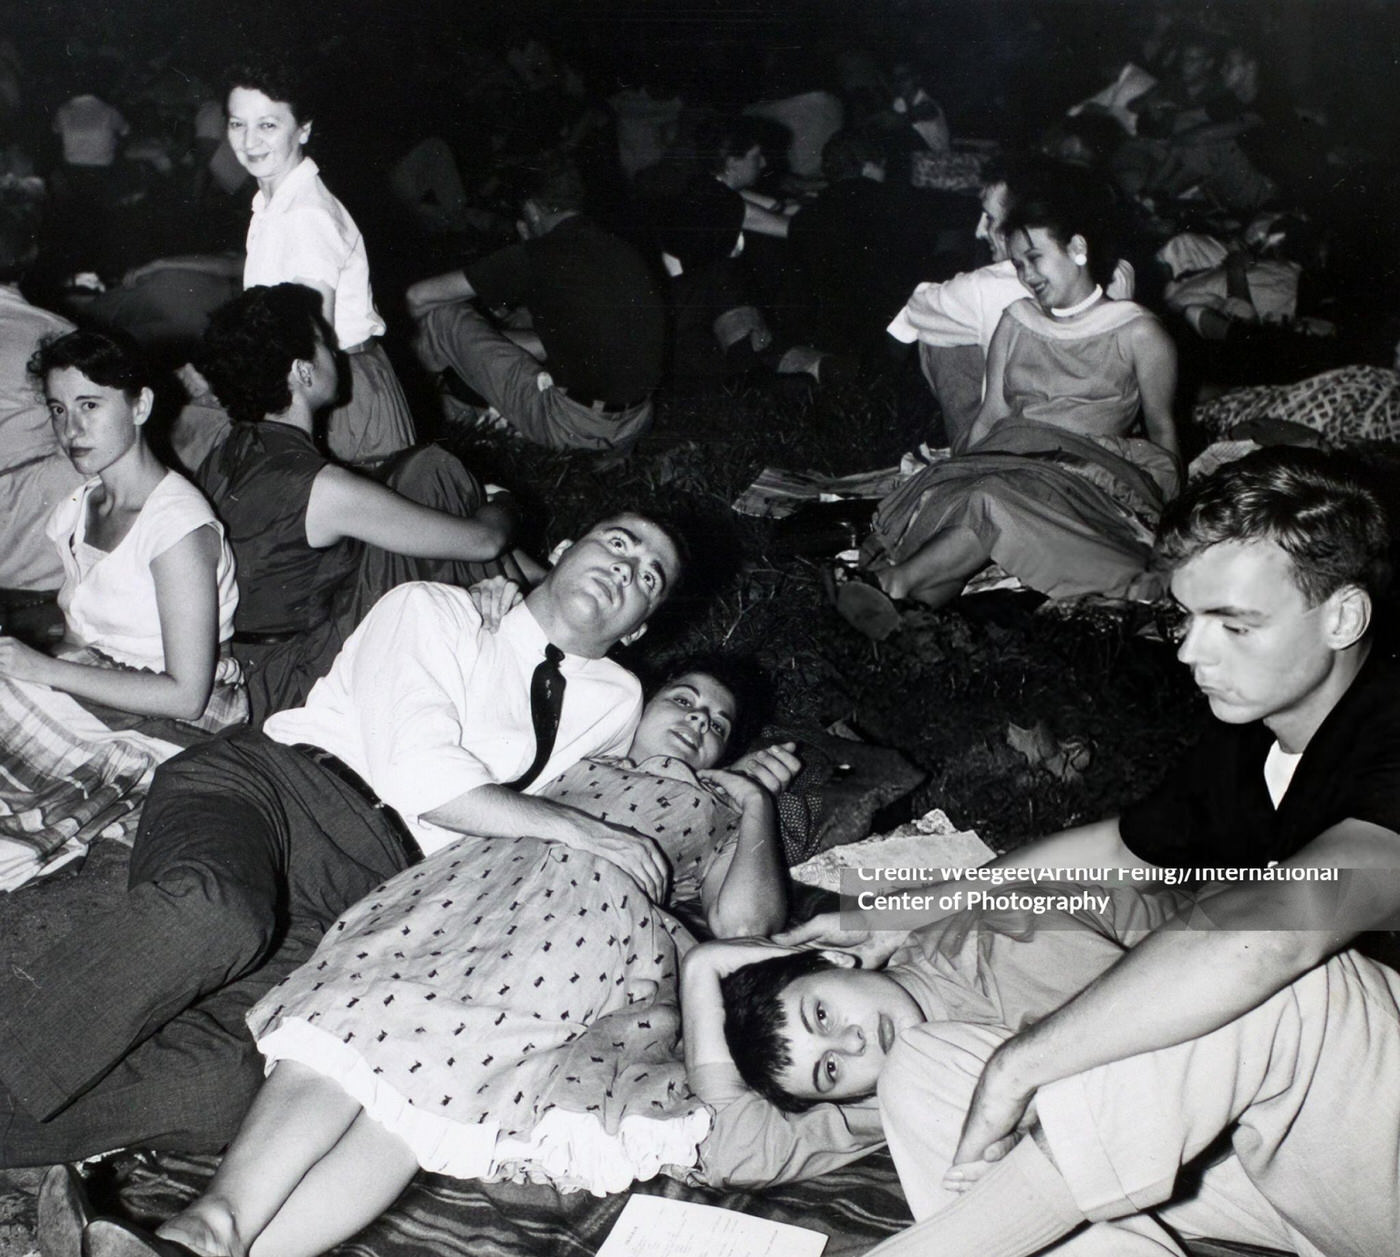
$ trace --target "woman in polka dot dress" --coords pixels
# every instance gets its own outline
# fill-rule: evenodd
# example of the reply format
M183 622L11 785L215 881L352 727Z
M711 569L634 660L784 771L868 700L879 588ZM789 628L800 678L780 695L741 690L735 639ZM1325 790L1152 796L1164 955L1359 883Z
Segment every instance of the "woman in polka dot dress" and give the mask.
M324 1252L387 1209L419 1167L460 1177L541 1179L602 1194L650 1177L666 1164L692 1165L710 1118L687 1087L679 1055L678 966L694 939L677 919L653 905L615 865L547 841L468 838L395 877L343 915L309 963L267 994L248 1017L271 1073L206 1195L158 1231L201 1252L283 1257ZM765 755L793 762L786 747L757 753L753 776L718 769L737 719L735 686L693 667L675 676L647 703L627 759L587 759L552 782L545 795L654 838L673 862L672 901L698 897L710 930L725 937L769 932L785 918L785 874L779 857Z

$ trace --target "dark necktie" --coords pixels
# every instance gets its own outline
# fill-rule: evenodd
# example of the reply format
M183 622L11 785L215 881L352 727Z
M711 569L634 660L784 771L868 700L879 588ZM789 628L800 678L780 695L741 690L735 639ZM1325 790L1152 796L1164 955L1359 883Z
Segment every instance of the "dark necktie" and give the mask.
M545 659L534 669L530 691L531 718L536 742L536 749L533 761L521 776L504 784L510 789L523 790L539 776L552 754L559 726L566 681L559 668L564 653L552 643L545 646Z

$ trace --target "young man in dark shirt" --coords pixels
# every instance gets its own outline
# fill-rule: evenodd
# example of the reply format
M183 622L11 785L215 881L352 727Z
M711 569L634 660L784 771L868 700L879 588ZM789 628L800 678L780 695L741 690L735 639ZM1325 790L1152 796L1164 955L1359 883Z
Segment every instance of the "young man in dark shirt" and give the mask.
M1041 839L997 863L1019 869L1196 868L1207 883L1192 914L1161 925L1047 1017L1016 1034L948 1023L906 1030L879 1077L884 1126L918 1224L874 1252L1021 1257L1093 1223L1055 1248L1057 1255L1181 1252L1146 1210L1160 1207L1174 1229L1313 1253L1382 1254L1400 1233L1400 1087L1400 975L1347 949L1361 932L1394 927L1400 911L1400 678L1371 632L1374 601L1388 585L1390 539L1384 509L1347 462L1312 451L1270 450L1249 457L1192 486L1165 516L1159 544L1183 618L1179 652L1221 723L1158 792L1118 817ZM1228 1131L1231 1147L1205 1164L1194 1191L1183 1190L1177 1173ZM820 922L786 941L839 940Z
M520 227L523 239L463 268L413 284L406 295L410 311L419 321L417 352L431 371L451 368L523 438L548 447L627 451L651 424L651 394L663 373L666 321L662 294L642 254L583 215L583 185L576 171L566 164L549 164L532 173L523 193ZM534 336L510 335L497 327L484 311L506 307L528 309Z

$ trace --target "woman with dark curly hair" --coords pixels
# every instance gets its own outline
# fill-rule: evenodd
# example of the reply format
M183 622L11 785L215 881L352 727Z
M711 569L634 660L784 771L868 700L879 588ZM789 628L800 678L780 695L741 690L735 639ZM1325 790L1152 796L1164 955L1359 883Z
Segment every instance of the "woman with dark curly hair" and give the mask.
M244 288L292 281L312 288L320 297L322 312L336 334L330 345L349 356L347 398L328 415L326 440L332 453L343 462L375 463L413 443L412 416L394 371L378 340L386 327L374 304L364 240L348 212L320 181L317 164L303 151L312 133L313 111L294 67L274 57L233 67L228 74L227 136L236 159L257 181L246 245Z
M786 877L777 840L772 768L797 765L785 748L759 750L728 770L743 702L727 671L685 663L646 704L626 756L589 756L550 781L541 795L588 815L607 817L655 840L671 864L674 882L656 901L610 861L534 838L460 839L383 884L341 915L312 958L266 994L247 1016L270 1072L208 1190L150 1236L114 1218L92 1221L83 1237L83 1251L129 1257L183 1252L307 1257L330 1250L388 1208L420 1168L463 1179L548 1181L570 1191L617 1192L670 1166L696 1165L710 1115L686 1086L679 1053L678 964L694 938L671 910L678 901L697 905L708 929L721 938L761 934L778 927L786 913ZM71 1233L82 1223L76 1192L64 1224Z
M313 682L327 670L342 642L381 594L403 581L425 578L467 585L491 573L481 566L503 554L513 528L513 514L504 503L487 502L480 486L456 458L433 446L397 457L385 476L392 488L326 460L311 440L316 419L338 394L337 358L318 294L301 284L254 287L213 314L205 336L198 364L234 422L232 433L203 461L195 476L224 521L238 561L240 599L233 647L247 675L254 720L302 701Z
M208 503L186 479L162 465L142 435L154 403L150 372L131 345L100 332L74 331L43 343L28 367L47 404L56 441L83 481L55 507L45 530L64 572L58 599L64 617L65 639L48 653L0 635L0 890L9 888L81 851L92 838L128 828L156 765L201 734L247 720L248 706L229 647L238 595L231 549Z

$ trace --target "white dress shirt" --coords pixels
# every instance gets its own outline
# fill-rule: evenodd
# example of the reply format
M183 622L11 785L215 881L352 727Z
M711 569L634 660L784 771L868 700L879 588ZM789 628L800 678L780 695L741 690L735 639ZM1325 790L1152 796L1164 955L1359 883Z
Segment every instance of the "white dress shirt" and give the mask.
M309 743L331 752L362 776L384 801L400 813L427 855L459 836L421 818L477 786L514 780L533 762L535 745L529 695L534 668L543 660L547 637L524 602L508 613L495 633L487 632L466 590L442 584L417 581L398 587L382 597L345 644L327 676L315 684L304 706L272 715L263 726L267 736L286 744ZM612 660L565 655L560 666L566 685L559 729L550 760L525 793L533 793L585 756L623 754L628 749L642 706L638 680Z

